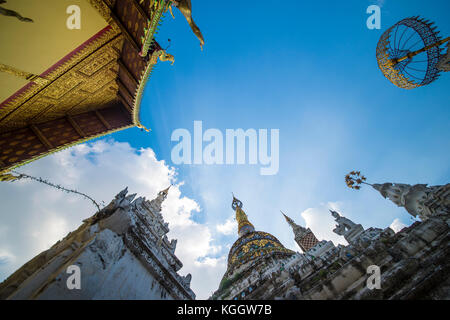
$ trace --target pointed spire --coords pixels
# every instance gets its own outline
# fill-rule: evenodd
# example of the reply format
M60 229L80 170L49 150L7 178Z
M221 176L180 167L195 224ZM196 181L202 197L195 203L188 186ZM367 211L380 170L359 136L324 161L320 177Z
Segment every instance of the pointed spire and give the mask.
M243 204L240 200L236 198L233 193L232 208L232 209L236 211L236 219L238 223L238 233L240 237L246 234L255 230L253 225L250 223L246 214L242 209Z
M158 193L158 197L160 195L164 196L164 199L167 197L168 193L169 190L172 185L170 185L165 189L163 190Z
M283 215L288 223L291 225L293 223L294 223L292 219L286 215L283 211L280 210L280 211Z
M297 243L303 251L303 252L307 252L307 251L318 243L317 239L313 233L309 228L305 228L295 223L291 218L286 215L280 210L280 211L284 216L289 225L292 227L294 234L294 238Z
M159 192L156 198L150 201L151 205L159 212L161 211L162 202L167 198L168 192L171 186L170 184L170 186L163 190Z
M280 209L280 211L283 215L288 223L294 230L299 228L303 228L302 227L298 225L289 217L282 211Z
M307 231L307 229L295 223L293 219L292 219L283 212L280 209L280 211L283 215L288 223L292 228L294 232L295 236L296 235L308 232Z
M340 214L336 211L329 209L330 212L333 217L336 218L336 219L340 217Z

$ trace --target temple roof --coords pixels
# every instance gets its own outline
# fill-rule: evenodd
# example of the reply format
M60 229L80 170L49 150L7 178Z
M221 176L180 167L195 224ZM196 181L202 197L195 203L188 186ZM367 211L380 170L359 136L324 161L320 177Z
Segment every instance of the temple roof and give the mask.
M153 37L162 15L171 3L164 0L85 0L78 3L82 11L82 26L80 30L68 30L65 25L68 15L65 10L73 2L68 0L47 0L38 6L18 1L10 6L33 19L33 23L26 23L13 18L0 16L0 27L9 31L2 34L2 49L0 59L0 80L11 79L0 91L0 97L6 98L0 105L0 175L13 168L81 142L119 130L135 126L145 128L139 121L139 109L144 86L158 57L162 60L174 60L171 56L166 54ZM52 32L58 27L61 32ZM63 11L53 9L62 7ZM71 38L71 34L78 35Z

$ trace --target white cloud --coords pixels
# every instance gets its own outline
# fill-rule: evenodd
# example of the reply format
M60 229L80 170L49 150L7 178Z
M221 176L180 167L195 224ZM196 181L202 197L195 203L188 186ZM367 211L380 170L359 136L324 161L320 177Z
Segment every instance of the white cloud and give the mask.
M404 228L408 226L403 223L397 218L393 220L393 221L389 227L396 232L396 233L400 231Z
M178 239L176 253L184 265L180 272L182 274L192 273L191 285L198 298L207 298L218 285L225 266L223 259L208 257L219 252L222 248L214 244L213 234L207 225L197 223L191 218L201 210L196 201L181 195L180 187L183 182L177 182L175 169L158 160L152 149L146 148L138 150L134 149L127 143L120 143L113 140L100 140L93 143L79 145L46 157L17 170L35 176L42 177L52 182L86 193L99 202L103 200L106 204L121 190L127 185L130 193L136 193L149 199L154 198L158 192L171 184L175 184L170 190L169 195L163 205L162 213L170 228L169 237ZM2 206L0 213L1 226L0 231L0 281L5 278L33 257L49 247L79 226L82 220L90 216L96 211L92 203L74 194L68 194L34 181L23 180L0 184L0 191Z
M70 229L67 220L63 217L54 212L44 212L42 216L45 217L38 221L34 221L34 227L30 231L30 235L32 238L32 245L38 250L40 250L51 247L55 243L55 239L59 240L63 238L66 234L73 230Z
M225 220L225 223L221 224L217 224L216 227L217 231L225 235L237 234L237 222L232 218Z
M0 249L0 269L6 265L13 263L16 259L16 257L14 255L7 251Z

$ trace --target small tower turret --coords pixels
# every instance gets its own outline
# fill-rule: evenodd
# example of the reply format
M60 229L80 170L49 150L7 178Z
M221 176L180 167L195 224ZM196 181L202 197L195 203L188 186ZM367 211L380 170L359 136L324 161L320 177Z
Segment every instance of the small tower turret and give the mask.
M159 192L156 198L150 201L150 206L157 212L161 212L161 207L163 202L167 197L170 186L165 189Z
M302 250L305 253L319 242L315 235L314 234L309 228L305 228L301 226L296 224L293 220L282 212L281 212L290 226L292 227L294 233L295 239L295 240Z
M364 228L361 224L357 224L352 221L349 219L342 216L337 212L332 210L329 210L332 215L337 223L337 224L333 232L344 237L348 243L353 243L356 238L363 232L364 232Z

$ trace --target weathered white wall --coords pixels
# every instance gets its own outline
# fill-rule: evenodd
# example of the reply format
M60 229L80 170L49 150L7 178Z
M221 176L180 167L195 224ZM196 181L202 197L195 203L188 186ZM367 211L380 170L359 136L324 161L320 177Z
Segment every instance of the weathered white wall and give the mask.
M172 299L142 264L127 248L124 244L122 238L110 230L104 229L89 243L79 256L75 257L58 268L58 271L49 277L48 272L52 270L51 265L60 261L60 257L34 275L33 279L37 282L41 279L45 279L45 283L41 288L42 292L35 292L34 298L39 299L153 299ZM76 265L80 267L81 275L81 289L67 289L67 278L71 275L66 273L69 265ZM30 285L26 285L9 298L14 299L23 299L28 297Z
M117 195L109 205L88 219L76 230L70 233L63 239L25 264L0 285L0 299L7 299L195 299L195 295L190 288L191 275L181 276L177 272L182 266L182 262L175 256L176 240L169 241L166 234L169 230L160 213L161 203L165 198L168 189L159 193L157 198L151 201L140 198L133 201L135 195L127 195L127 188ZM79 267L81 288L69 288L67 284L68 278L73 279L73 271L67 270L71 266Z

